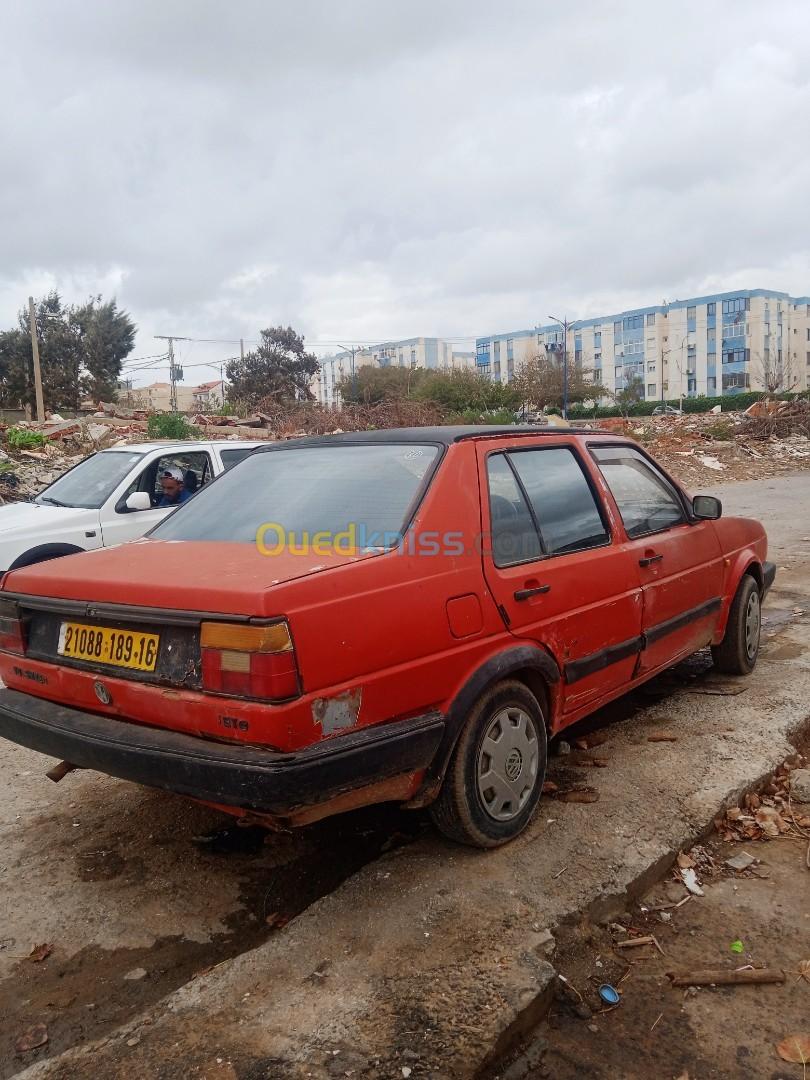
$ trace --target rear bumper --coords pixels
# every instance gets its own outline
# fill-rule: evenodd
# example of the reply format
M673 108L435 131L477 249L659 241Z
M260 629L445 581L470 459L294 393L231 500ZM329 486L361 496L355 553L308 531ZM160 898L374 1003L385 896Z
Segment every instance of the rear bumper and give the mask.
M84 712L12 690L0 690L0 737L81 767L197 799L277 815L330 800L346 792L399 775L425 769L433 760L444 730L444 718L437 713L370 727L329 739L296 752L285 753L215 741Z
M763 588L762 593L764 598L774 583L776 574L776 565L771 562L765 562L763 565Z

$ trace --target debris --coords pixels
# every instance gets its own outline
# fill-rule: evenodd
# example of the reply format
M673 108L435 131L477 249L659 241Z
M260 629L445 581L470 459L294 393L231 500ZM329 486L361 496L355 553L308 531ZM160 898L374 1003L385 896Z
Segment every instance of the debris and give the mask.
M678 853L676 860L677 864L680 869L686 869L694 867L695 863L689 855L684 853Z
M720 686L708 684L699 686L684 687L682 693L710 696L738 696L748 691L748 687L744 686Z
M598 993L601 1000L607 1005L613 1007L617 1006L621 1001L621 996L618 990L610 984L606 983L599 986Z
M657 733L647 737L647 742L674 742L678 741L678 737L674 735L663 733Z
M561 756L565 756L570 754L572 749L570 744L563 740L561 740L556 743L557 754Z
M785 971L774 969L761 969L745 968L740 970L718 969L710 969L681 974L670 972L666 973L673 987L781 984L785 982Z
M559 872L554 875L553 874L553 879L557 879L562 876L562 875L568 868L569 867L565 866Z
M791 773L789 786L790 790L791 798L800 803L810 803L810 769L804 768L795 770Z
M663 1017L665 1013L661 1012L658 1016L652 1025L650 1029L650 1033L651 1033Z
M554 782L549 780L545 780L543 784L542 789L542 794L551 794L555 793L558 789L558 785Z
M587 750L603 744L611 738L609 731L601 730L595 731L574 740L574 746L578 749Z
M754 857L745 852L741 852L725 860L724 865L736 871L742 871L747 869L757 861Z
M680 875L686 888L695 896L704 896L705 894L698 882L695 870L691 868L686 868L680 870Z
M797 972L800 979L804 979L805 981L810 982L810 960L804 960L800 962Z
M35 946L27 958L33 962L40 962L47 958L53 951L54 945L46 942Z
M638 937L630 938L620 941L614 943L614 947L620 949L630 948L648 945L657 945L656 939L651 934Z
M265 921L269 928L280 929L289 923L292 917L291 915L277 912L266 915Z
M137 967L124 974L123 979L127 981L137 981L146 977L147 973L146 969L141 967Z
M47 1028L44 1023L39 1023L28 1029L15 1040L15 1049L17 1053L26 1053L45 1045L49 1038Z
M401 1073L404 1078L410 1077L412 1072L412 1068L408 1066L401 1066Z
M793 1063L801 1064L805 1067L810 1061L810 1033L793 1033L774 1046L781 1060Z
M744 946L743 942L739 939L735 939L730 945L730 950L736 954L742 954L744 951Z

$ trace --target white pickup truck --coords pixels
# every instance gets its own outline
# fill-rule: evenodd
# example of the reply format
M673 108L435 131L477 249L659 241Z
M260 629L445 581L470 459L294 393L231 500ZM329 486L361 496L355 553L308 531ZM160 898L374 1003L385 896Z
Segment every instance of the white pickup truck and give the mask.
M100 451L75 465L30 501L0 506L0 572L74 553L119 544L142 536L174 509L156 507L162 495L160 477L166 468L175 467L183 471L185 488L192 493L246 457L260 442L222 440L133 444Z

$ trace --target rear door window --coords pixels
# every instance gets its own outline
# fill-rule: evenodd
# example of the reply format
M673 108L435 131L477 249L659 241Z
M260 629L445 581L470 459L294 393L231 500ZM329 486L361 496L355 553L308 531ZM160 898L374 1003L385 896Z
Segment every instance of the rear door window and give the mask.
M256 448L252 447L242 447L238 448L224 449L220 450L220 455L224 470L227 471L246 458Z
M513 452L509 457L525 491L539 527L545 554L554 555L583 550L608 543L610 538L592 490L577 458L570 449L562 447Z
M686 521L682 504L675 491L663 475L638 451L628 446L591 447L591 453L599 466L618 506L627 534L631 539L662 531Z

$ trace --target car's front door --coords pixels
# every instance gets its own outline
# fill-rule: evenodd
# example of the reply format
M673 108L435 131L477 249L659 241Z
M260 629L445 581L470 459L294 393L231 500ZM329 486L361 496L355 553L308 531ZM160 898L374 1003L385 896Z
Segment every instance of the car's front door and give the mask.
M647 672L673 663L706 645L714 632L721 604L723 576L721 547L714 527L710 521L690 522L680 495L662 472L635 447L621 445L592 446L591 451L615 500L632 546L634 564L643 593L643 628L645 647L641 655L640 672Z
M158 507L162 492L160 476L166 468L179 468L184 475L187 488L196 490L212 479L212 462L209 450L168 450L154 456L115 493L102 509L102 525L104 546L110 546L141 537L170 513L173 508ZM138 491L148 493L153 508L147 510L131 511L125 506L128 495Z
M546 443L539 447L491 451L480 445L481 489L485 494L484 570L490 588L515 637L535 639L552 653L563 675L563 708L567 713L622 687L631 679L641 645L641 593L635 569L624 545L613 537L604 508L573 445Z

